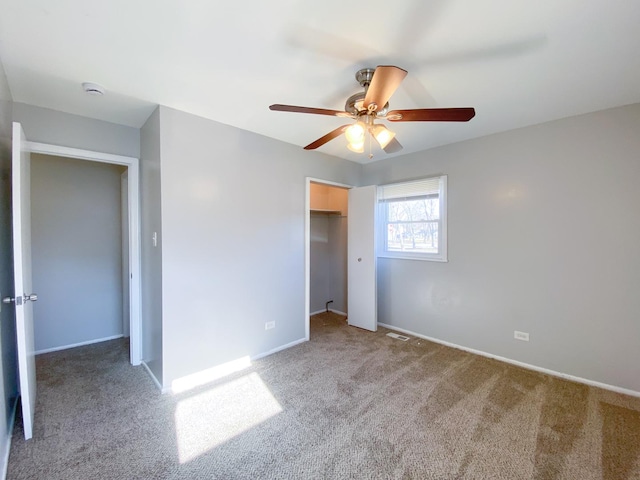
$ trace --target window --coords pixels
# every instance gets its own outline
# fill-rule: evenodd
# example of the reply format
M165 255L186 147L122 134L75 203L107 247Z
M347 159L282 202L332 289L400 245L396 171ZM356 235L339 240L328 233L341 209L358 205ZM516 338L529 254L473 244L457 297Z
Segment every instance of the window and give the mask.
M446 193L447 175L408 182L379 186L378 190L379 212L381 231L379 256L386 257L441 261L447 261L446 220Z

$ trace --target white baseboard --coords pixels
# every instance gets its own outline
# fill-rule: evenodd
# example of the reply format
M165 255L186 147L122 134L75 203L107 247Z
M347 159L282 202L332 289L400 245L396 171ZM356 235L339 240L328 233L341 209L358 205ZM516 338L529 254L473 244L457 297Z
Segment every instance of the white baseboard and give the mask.
M161 384L149 367L144 361L141 361L141 364L150 376L158 388L162 393L166 393L163 388Z
M258 354L254 356L246 356L187 375L172 381L170 386L161 389L162 393L179 394L195 388L201 387L208 384L251 367L253 361L292 347L308 340L303 338L275 348L269 351Z
M640 392L576 376L525 363L515 360L459 345L431 337L423 335L404 329L394 326L382 323L378 323L378 325L389 329L420 338L436 343L468 352L474 354L490 358L527 369L587 385L635 397L640 397Z
M305 342L308 340L306 338L302 338L297 340L268 351L256 355L251 357L251 361L257 360L273 354L292 347Z
M10 417L9 424L7 427L7 432L5 440L5 446L4 450L1 454L2 463L0 465L0 479L5 480L7 474L9 457L14 426L17 408L19 397L16 397L13 404Z
M56 347L40 350L35 352L35 356L36 355L69 349L77 347L84 346L92 344L99 343L124 337L121 333L120 335L116 335L87 341L68 345Z
M329 309L329 311L340 315L347 316L347 313L337 310L333 309ZM323 309L324 310L314 311L316 312L311 312L310 315L311 316L322 313L324 313L327 311Z

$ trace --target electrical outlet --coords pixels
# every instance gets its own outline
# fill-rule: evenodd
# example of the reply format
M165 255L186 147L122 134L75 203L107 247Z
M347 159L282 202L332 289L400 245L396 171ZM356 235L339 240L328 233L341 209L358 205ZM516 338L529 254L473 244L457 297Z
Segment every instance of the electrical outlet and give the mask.
M525 341L529 342L529 333L517 331L514 331L514 338L518 340Z
M267 330L275 328L275 321L265 322L265 330Z

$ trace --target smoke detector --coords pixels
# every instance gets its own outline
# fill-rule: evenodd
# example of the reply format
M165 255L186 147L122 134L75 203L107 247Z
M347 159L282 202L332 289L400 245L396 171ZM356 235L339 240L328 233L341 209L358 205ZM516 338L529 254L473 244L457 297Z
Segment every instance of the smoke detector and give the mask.
M104 87L100 85L93 83L87 82L83 82L82 86L84 90L87 94L96 96L100 96L104 95L105 91Z

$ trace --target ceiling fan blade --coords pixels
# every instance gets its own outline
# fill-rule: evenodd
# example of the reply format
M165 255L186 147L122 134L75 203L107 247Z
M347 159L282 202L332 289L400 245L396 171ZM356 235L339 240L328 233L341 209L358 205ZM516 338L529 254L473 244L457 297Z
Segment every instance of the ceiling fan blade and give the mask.
M395 153L403 149L403 147L398 140L394 137L387 145L383 150L388 154Z
M344 125L337 128L327 134L304 147L305 150L311 150L316 149L337 137L340 136L349 125Z
M324 115L343 117L347 117L351 118L353 116L347 112L327 109L307 107L287 105L277 104L269 105L269 109L273 111L279 111L300 113L304 113Z
M364 108L370 108L374 111L381 109L385 106L389 99L403 80L407 74L407 71L395 66L378 66L375 70L366 94L364 104Z
M467 122L475 116L475 108L437 108L435 109L419 109L397 110L389 111L386 116L386 119L393 122L420 121L434 121L443 122L447 121L456 122Z

